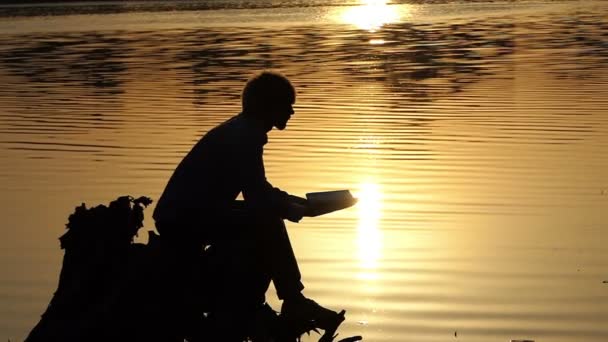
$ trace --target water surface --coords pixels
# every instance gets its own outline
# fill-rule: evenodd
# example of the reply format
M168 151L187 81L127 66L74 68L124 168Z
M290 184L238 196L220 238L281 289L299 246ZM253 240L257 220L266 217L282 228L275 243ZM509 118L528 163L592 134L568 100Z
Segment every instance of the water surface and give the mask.
M48 16L2 8L0 22L0 214L4 219L0 249L0 337L22 340L44 310L56 287L62 254L57 241L73 208L83 202L95 205L125 194L158 197L176 164L205 131L238 112L242 83L257 69L279 69L291 78L298 91L296 114L285 131L271 133L265 154L267 174L273 184L293 193L348 188L362 199L357 207L288 226L303 272L307 295L332 308L345 308L349 314L341 334L362 334L369 341L505 341L518 338L560 342L608 340L608 261L608 7L603 2L512 2L438 4L428 3L385 5L382 1L359 7L352 3L322 4L303 1L253 8L229 7L152 12L137 10L115 13L82 13L72 5ZM268 297L275 308L280 306L271 293ZM151 218L146 218L146 229L153 229Z

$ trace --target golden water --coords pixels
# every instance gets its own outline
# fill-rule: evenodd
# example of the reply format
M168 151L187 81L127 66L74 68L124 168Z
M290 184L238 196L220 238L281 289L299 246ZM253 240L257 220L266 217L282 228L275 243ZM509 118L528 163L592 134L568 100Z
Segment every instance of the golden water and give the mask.
M608 256L608 6L601 2L394 5L371 1L364 6L160 12L0 18L0 215L3 221L0 248L0 339L22 340L44 310L56 286L62 255L56 238L62 234L67 217L76 205L106 203L122 194L158 197L176 164L205 130L239 112L240 89L250 73L267 68L280 70L292 79L298 91L296 113L284 132L271 132L265 155L268 179L275 185L292 193L348 188L361 200L354 208L288 226L302 269L307 295L332 308L348 310L342 335L363 334L366 341L506 341L519 338L559 342L608 341ZM269 292L269 301L278 309L279 304ZM146 229L153 229L151 218L146 218Z

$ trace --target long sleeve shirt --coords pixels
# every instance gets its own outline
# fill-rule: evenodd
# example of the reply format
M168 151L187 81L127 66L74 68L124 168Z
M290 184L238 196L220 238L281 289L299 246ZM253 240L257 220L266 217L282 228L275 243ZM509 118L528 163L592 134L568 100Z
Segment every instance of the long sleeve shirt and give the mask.
M157 204L153 216L157 222L204 222L207 217L211 218L228 213L238 195L242 192L246 205L258 213L276 215L284 218L287 208L289 194L273 187L266 179L263 158L263 148L267 141L267 135L260 121L246 115L239 114L209 131L194 146L176 168Z

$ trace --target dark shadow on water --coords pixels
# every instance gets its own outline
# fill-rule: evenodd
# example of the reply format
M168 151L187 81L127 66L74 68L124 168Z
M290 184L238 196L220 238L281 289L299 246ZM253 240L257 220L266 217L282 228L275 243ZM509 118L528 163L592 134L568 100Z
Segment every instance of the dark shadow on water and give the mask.
M96 88L95 95L111 94L118 95L124 92L120 87L124 82L124 76L127 70L126 64L123 60L130 54L131 50L127 40L96 33L84 33L76 35L57 35L2 37L0 43L6 47L0 50L0 60L5 68L13 75L25 77L29 83L48 84L50 89L57 87ZM14 38L24 43L14 45Z
M329 73L337 75L326 81L345 88L351 83L369 82L385 84L411 101L430 101L459 92L468 84L474 83L494 73L483 65L491 57L508 55L513 43L501 40L484 44L497 47L496 55L483 57L477 54L474 49L480 44L469 37L461 37L448 30L442 35L405 24L390 26L377 33L359 31L341 32L321 27L286 28L277 39L277 32L266 30L255 31L240 29L227 33L214 30L202 30L190 32L181 43L187 51L176 54L177 61L191 65L179 67L193 70L193 85L197 86L198 105L225 96L224 88L215 84L233 81L241 81L249 76L250 70L275 68L290 70L290 75L295 78L317 75L321 80ZM381 45L369 44L374 39L386 41Z
M412 105L423 106L444 99L457 98L473 85L488 79L512 80L520 63L530 63L558 80L581 79L587 80L605 77L608 65L608 23L600 14L577 13L567 17L560 16L536 18L495 18L491 21L475 20L456 24L446 23L424 24L401 23L384 26L375 33L338 25L309 25L303 26L213 28L190 30L28 34L0 37L0 67L11 77L3 94L7 98L27 98L32 109L20 108L25 114L15 113L10 122L48 121L75 115L85 115L77 98L100 98L98 106L85 108L91 123L99 123L98 128L113 127L122 119L109 114L120 113L126 92L125 83L145 77L144 90L156 96L166 84L161 81L169 75L186 89L184 96L189 98L197 108L214 106L219 103L232 103L238 99L240 84L251 75L252 70L281 69L295 80L304 80L299 90L306 93L310 88L346 91L354 85L369 84L382 85L391 98L382 99L388 107L398 110ZM400 117L399 120L421 125L441 118ZM63 111L49 119L48 113L53 113L61 108L77 108L73 111ZM62 132L73 133L77 128L66 126ZM515 55L526 53L526 59L514 59Z
M31 82L51 85L60 83L69 86L96 87L96 92L122 94L121 87L134 68L139 69L148 64L163 70L190 71L191 78L185 80L196 88L199 102L206 103L206 98L225 95L224 87L215 87L216 82L242 81L250 76L251 70L275 68L289 70L293 77L318 74L320 78L329 72L350 82L382 82L411 101L429 101L463 91L469 85L490 77L508 77L514 66L510 58L517 50L554 49L557 58L547 58L544 63L558 70L555 77L593 77L594 73L608 64L608 38L605 33L608 25L601 17L581 13L579 17L567 18L553 23L551 34L542 34L547 25L525 20L514 25L508 17L490 22L474 21L457 24L416 24L404 23L388 25L375 32L351 29L345 26L289 26L280 30L265 28L211 28L185 31L151 32L107 33L54 34L1 37L0 61L12 74L26 77ZM560 68L564 58L571 59L573 64ZM522 34L517 30L525 30L528 34Z

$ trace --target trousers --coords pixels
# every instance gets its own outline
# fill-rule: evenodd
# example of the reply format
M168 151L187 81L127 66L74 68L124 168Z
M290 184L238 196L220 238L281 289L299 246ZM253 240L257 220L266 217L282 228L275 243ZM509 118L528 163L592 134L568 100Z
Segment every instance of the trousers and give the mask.
M230 335L237 341L245 333L248 318L264 304L266 292L272 280L281 300L297 294L303 290L300 271L283 219L277 216L260 215L244 209L240 206L226 215L215 215L213 219L184 220L179 222L155 222L161 237L162 264L161 268L163 293L168 294L161 306L169 334L188 331L204 313L212 312L216 318L214 327L225 341L231 340ZM163 337L168 341L183 339L185 335Z

